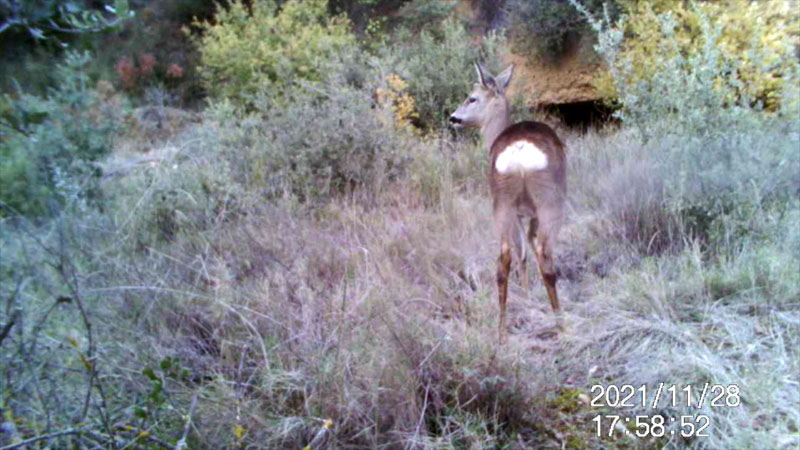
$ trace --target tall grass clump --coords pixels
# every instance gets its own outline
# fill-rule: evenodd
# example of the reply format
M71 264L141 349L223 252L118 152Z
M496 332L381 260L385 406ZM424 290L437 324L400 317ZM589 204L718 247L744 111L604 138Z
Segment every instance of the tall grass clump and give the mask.
M286 194L297 195L301 199L327 198L333 194L352 193L355 188L362 188L366 192L380 192L388 182L403 172L408 158L407 152L409 136L403 137L404 132L395 129L393 121L384 120L374 107L373 96L369 89L360 88L347 80L344 73L339 73L327 82L313 84L299 84L285 94L288 104L275 102L268 92L256 101L252 113L238 112L222 120L229 124L223 138L231 142L227 149L234 169L250 188L256 189L268 197L279 197ZM348 69L363 71L363 67L341 67Z

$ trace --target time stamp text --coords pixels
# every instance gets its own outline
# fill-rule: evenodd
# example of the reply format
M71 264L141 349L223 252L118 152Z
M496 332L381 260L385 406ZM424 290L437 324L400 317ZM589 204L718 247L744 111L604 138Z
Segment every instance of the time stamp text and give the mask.
M629 408L658 410L664 407L683 407L700 410L705 406L716 408L725 408L738 407L741 403L741 391L736 384L723 385L706 383L700 386L690 385L682 386L660 384L656 387L624 385L592 385L590 406L604 408ZM681 437L685 438L708 437L711 421L707 414L667 416L661 414L628 416L616 414L598 414L592 419L597 437L635 436L641 438Z

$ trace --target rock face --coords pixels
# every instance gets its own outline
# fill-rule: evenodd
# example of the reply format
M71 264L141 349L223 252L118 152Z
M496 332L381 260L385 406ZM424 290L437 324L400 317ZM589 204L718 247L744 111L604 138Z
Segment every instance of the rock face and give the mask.
M601 99L592 83L602 66L598 57L593 50L593 41L591 36L574 36L568 50L556 61L542 60L531 54L515 54L511 48L506 48L506 63L515 63L515 75L510 90L510 95L522 94L525 103L533 108L595 101ZM482 37L488 30L502 28L508 25L508 21L504 14L504 0L459 0L458 13L470 22L476 39Z
M524 56L514 54L509 51L506 58L507 62L515 64L515 82L511 85L510 96L521 94L526 104L533 107L595 101L600 99L593 83L597 73L602 67L593 55L587 53L584 48L579 48L557 61L553 63L530 59Z

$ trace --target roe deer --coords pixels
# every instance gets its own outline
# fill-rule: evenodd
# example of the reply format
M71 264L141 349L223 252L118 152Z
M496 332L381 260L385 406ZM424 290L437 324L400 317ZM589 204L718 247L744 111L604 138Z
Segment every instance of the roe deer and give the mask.
M500 240L500 253L496 275L499 294L500 321L499 326L499 340L505 341L505 314L512 244L519 260L520 275L523 287L527 293L528 285L526 269L525 230L523 220L529 220L527 239L535 253L538 265L553 311L559 313L559 304L556 288L557 274L554 262L553 247L563 220L563 213L566 194L566 157L563 143L550 127L542 123L527 121L511 124L505 92L513 73L513 64L494 78L480 64L475 63L479 81L463 104L448 119L455 128L479 127L483 142L490 155L491 165L489 177L494 219Z

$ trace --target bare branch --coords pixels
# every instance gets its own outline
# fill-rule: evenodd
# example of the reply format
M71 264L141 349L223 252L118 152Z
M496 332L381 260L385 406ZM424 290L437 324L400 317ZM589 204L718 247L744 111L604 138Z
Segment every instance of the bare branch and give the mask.
M85 430L81 428L70 428L63 430L31 438L17 443L2 447L0 447L0 450L9 450L21 448L36 442L52 439L57 437L75 434L79 434Z
M0 346L10 332L12 328L18 319L19 315L21 314L20 310L14 310L10 315L7 323L3 327L0 331Z
M186 439L190 430L191 422L191 418L197 402L198 395L196 392L192 400L188 413L185 419L185 424L182 436L175 446L175 450L181 450L187 447Z
M17 283L14 293L7 302L6 313L8 317L8 322L3 327L2 331L0 331L0 346L2 343L8 335L21 314L21 310L14 307L21 291L29 279L21 277Z

